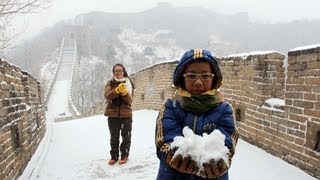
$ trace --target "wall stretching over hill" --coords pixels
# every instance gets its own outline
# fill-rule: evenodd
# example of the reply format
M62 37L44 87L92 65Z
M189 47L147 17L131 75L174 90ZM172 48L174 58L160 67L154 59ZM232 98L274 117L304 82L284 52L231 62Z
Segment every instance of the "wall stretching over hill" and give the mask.
M18 67L13 65L2 59L0 59L0 135L0 179L17 179L24 169L34 153L45 133L46 126L45 119L45 112L43 104L43 92L39 82L28 73L23 71Z

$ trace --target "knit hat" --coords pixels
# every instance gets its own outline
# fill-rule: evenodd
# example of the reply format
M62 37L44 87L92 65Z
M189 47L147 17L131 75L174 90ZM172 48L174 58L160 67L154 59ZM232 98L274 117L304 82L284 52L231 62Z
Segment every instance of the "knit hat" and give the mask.
M213 78L212 89L217 89L221 86L222 76L218 63L215 57L208 50L200 49L192 49L188 51L184 53L184 54L180 60L174 71L173 80L173 84L176 86L183 86L183 81L184 83L183 77L183 73L186 66L192 62L197 61L202 61L207 62L211 65L213 72L214 76Z

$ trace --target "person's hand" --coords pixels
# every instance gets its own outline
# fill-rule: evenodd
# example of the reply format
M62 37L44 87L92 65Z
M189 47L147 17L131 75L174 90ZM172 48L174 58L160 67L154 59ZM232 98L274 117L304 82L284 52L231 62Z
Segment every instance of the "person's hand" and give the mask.
M172 154L170 152L167 156L166 161L170 167L171 167L177 170L178 171L185 173L191 174L195 174L197 173L199 169L196 162L193 160L192 159L190 156L184 157L180 154L177 155L172 158Z
M204 177L205 178L214 178L222 176L228 169L228 165L226 163L223 159L218 159L220 160L216 161L213 159L212 159L207 163L203 163L203 168L200 172L200 176Z
M115 89L116 94L121 94L119 95L125 96L128 92L126 88L126 87L125 83L120 83Z

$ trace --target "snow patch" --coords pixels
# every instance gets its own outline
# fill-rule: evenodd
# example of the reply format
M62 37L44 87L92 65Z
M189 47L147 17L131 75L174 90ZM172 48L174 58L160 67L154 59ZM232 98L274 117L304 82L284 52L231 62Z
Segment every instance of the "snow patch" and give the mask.
M252 52L246 53L232 54L224 57L227 57L225 58L236 57L241 57L242 59L246 59L246 58L251 55L255 55L270 54L278 51L254 51Z
M263 106L264 106L274 111L279 111L283 112L283 111L285 104L285 100L283 99L273 98L269 98L271 99L267 99L264 103Z
M203 163L209 162L212 158L216 161L223 159L228 165L228 157L229 149L225 145L225 136L219 130L215 130L209 134L205 133L201 136L194 134L192 130L188 127L184 127L183 132L183 136L179 136L175 137L173 142L171 144L172 149L176 147L178 148L174 155L175 156L180 154L184 157L190 156L194 160L197 162L199 167L201 167Z
M320 47L320 44L312 44L314 45L303 46L297 47L289 51L289 52L292 51L297 51L309 49L312 49Z

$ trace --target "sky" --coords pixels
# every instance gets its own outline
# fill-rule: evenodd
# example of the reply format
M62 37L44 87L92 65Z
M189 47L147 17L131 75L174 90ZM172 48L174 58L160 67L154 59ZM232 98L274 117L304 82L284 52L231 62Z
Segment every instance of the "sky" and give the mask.
M218 12L228 14L233 14L237 12L248 12L250 17L253 21L274 22L278 22L289 21L299 19L309 19L320 18L320 14L318 10L320 6L320 0L314 0L255 0L170 0L170 3L174 6L200 6ZM119 12L140 12L151 8L157 6L157 3L162 2L166 2L166 0L89 0L54 0L49 8L39 13L28 15L19 16L15 21L18 27L25 27L24 37L29 37L35 33L37 33L42 29L50 26L62 20L71 19L81 13L86 13L92 11Z
M133 112L132 139L129 161L123 165L116 164L112 166L106 164L110 158L110 134L108 128L106 116L100 115L79 119L61 122L55 122L55 119L63 114L69 114L68 105L68 94L70 86L70 76L65 76L66 71L58 71L58 76L63 76L67 78L58 79L54 84L45 114L46 118L46 132L40 144L35 153L26 167L19 180L38 180L77 179L107 179L120 180L135 179L148 180L155 179L157 175L159 164L156 154L155 139L155 128L158 111L144 109ZM317 180L300 169L240 139L239 139L230 169L229 173L230 179L235 180L306 180ZM187 139L191 137L191 142L194 142L193 135L186 131L184 133ZM71 56L65 56L61 61L70 60ZM186 146L182 144L177 147ZM201 154L198 148L199 153L194 154Z

